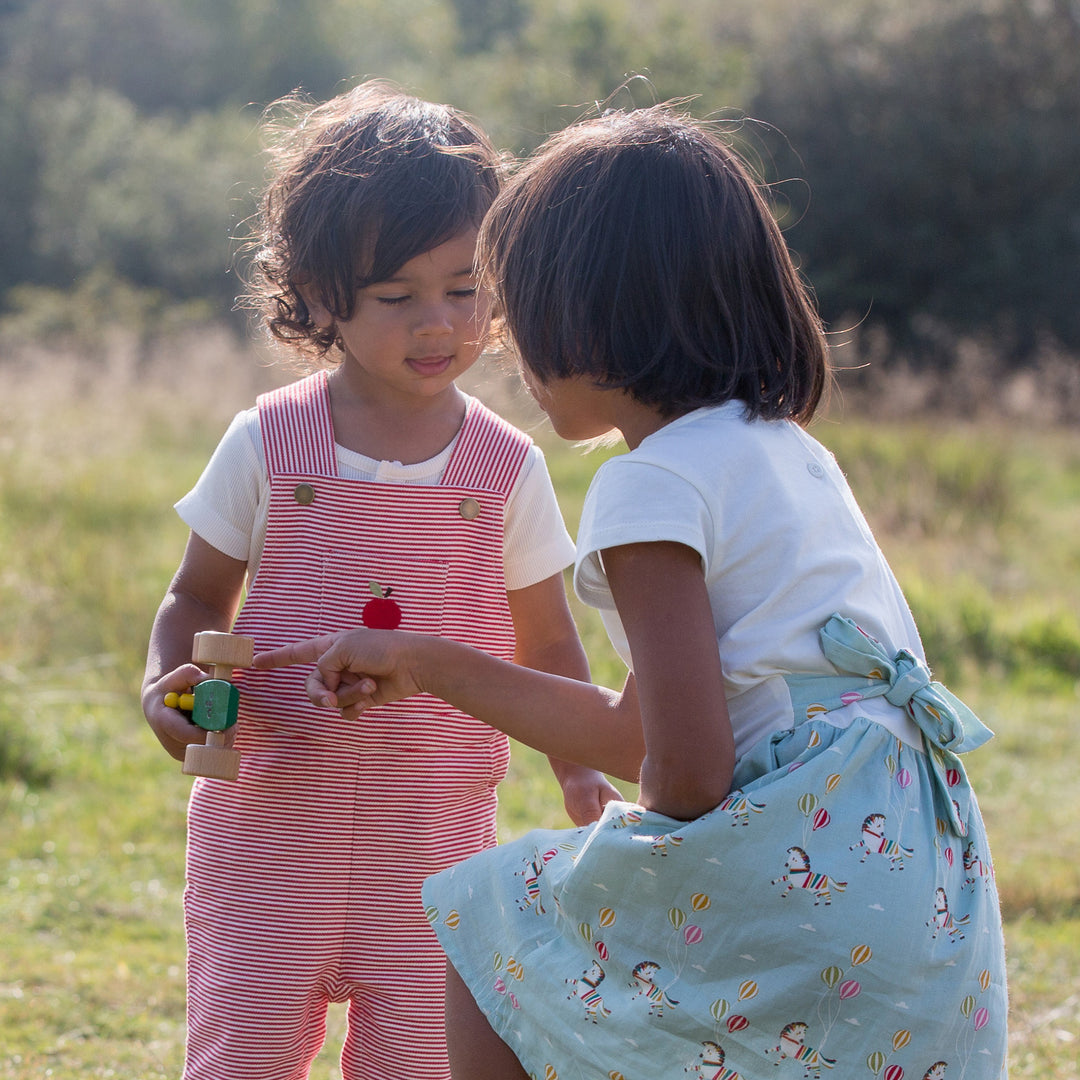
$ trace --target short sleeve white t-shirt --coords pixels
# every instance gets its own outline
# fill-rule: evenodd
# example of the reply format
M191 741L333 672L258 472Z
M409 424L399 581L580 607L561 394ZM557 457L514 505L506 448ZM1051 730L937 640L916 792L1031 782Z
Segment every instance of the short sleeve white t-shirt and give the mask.
M257 407L237 413L193 489L174 506L192 532L223 553L248 564L248 578L253 581L265 543L270 488ZM504 561L507 590L526 588L562 571L574 561L574 545L563 520L541 449L531 445L507 500L504 536ZM408 465L373 459L336 445L338 474L345 479L413 485L437 485L452 454L456 437L439 455L426 461Z
M646 438L636 449L601 465L588 492L579 529L574 584L580 599L599 610L615 649L630 666L629 651L604 572L602 550L634 542L671 541L687 545L700 554L713 612L737 752L740 756L765 734L791 726L793 718L784 674L836 674L821 650L819 631L835 611L853 619L880 640L922 656L922 648L907 603L832 455L795 423L784 421L747 421L740 402L687 413Z

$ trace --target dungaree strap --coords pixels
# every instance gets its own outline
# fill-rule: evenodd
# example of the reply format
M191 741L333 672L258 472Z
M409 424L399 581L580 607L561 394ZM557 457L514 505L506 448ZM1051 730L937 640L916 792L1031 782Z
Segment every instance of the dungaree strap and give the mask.
M337 464L326 371L320 371L304 379L260 396L257 401L265 456L270 477L283 474L304 474L316 476L337 476Z
M462 429L441 481L444 486L500 491L508 494L521 468L531 442L530 438L509 424L475 398L470 397Z
M301 473L319 476L337 476L337 462L326 372L320 371L304 379L260 396L258 402L264 450L270 476ZM442 486L475 488L509 493L524 462L531 440L476 399L470 396L462 429L441 481Z
M882 697L891 704L904 709L919 727L939 790L949 814L949 823L956 834L964 837L971 794L966 772L958 756L985 744L993 735L971 710L941 684L932 680L926 664L906 649L894 653L847 618L834 613L820 632L823 651L841 676L785 676L796 717L819 715L869 698Z

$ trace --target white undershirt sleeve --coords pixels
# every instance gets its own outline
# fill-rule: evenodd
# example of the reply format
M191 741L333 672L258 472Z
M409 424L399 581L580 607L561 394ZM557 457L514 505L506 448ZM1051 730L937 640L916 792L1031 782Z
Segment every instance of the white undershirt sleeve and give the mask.
M174 506L178 514L191 530L208 543L230 557L246 561L250 559L252 537L268 487L260 434L255 409L237 413L193 489Z
M521 589L540 582L561 571L574 562L575 546L566 528L542 451L533 444L523 464L507 502L504 544L504 559L507 590Z

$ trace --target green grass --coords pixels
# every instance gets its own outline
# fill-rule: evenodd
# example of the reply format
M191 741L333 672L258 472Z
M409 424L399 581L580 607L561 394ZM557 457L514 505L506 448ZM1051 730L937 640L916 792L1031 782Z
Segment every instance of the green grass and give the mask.
M176 1078L182 1061L184 983L181 911L185 799L191 783L159 748L142 720L137 695L149 624L186 539L170 505L194 480L233 409L248 402L250 387L186 389L183 406L160 390L109 390L84 382L81 396L55 392L61 377L8 377L0 370L0 1023L0 1080L48 1077ZM967 760L987 818L1006 915L1012 985L1012 1077L1054 1080L1080 1077L1080 798L1075 781L1074 723L1080 709L1080 454L1073 433L843 423L814 430L837 453L915 606L934 665L998 733L993 743ZM501 791L500 832L507 839L534 825L565 825L558 792L541 755L516 747L510 776ZM544 446L569 520L575 522L589 477L606 451L585 455L544 435ZM623 678L594 613L575 605L597 679L614 685ZM331 1036L313 1075L333 1078L343 1014L332 1011Z

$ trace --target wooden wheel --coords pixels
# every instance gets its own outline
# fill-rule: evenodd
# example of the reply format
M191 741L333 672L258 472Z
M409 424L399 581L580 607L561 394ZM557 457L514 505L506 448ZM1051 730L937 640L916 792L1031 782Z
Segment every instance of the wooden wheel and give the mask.
M207 744L189 744L186 749L182 772L187 775L199 776L227 780L237 780L239 773L241 758L239 751L222 745L211 745L210 739L221 734L216 732L209 735Z
M247 636L208 631L195 634L192 659L196 663L230 668L250 666L254 652L254 639Z

